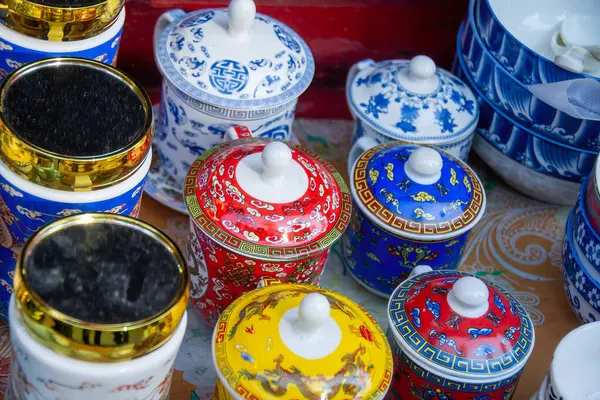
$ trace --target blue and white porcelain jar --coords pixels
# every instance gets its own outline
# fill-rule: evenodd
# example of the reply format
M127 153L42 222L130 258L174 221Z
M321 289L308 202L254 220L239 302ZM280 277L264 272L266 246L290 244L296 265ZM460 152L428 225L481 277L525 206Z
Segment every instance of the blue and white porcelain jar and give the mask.
M99 212L137 216L140 208L143 189L151 163L150 148L154 123L151 102L144 90L126 75L114 68L95 61L76 58L52 58L27 64L6 78L0 86L0 205L0 282L4 289L0 289L0 318L6 318L16 258L29 237L50 222L68 216L85 212ZM69 107L83 115L79 122L69 117L61 117ZM102 124L102 118L106 119L99 140L93 141L93 126ZM117 88L117 92L97 90L98 95L89 94L98 84ZM106 100L116 108L125 108L125 112L119 117L102 99ZM19 121L23 119L24 112L36 117L24 125ZM83 101L79 98L69 98L69 94L78 96L78 90L88 95ZM33 103L42 101L47 107L36 110ZM32 83L37 96L26 96ZM60 121L53 124L45 124L49 117ZM110 99L116 92L120 98L116 103ZM70 101L83 103L80 107L69 105ZM34 129L39 120L46 128ZM24 111L13 110L16 106L23 107ZM64 107L59 106L60 101L67 103ZM133 128L124 131L123 126ZM136 122L130 125L127 120Z
M352 149L349 158L353 166L350 170L350 185L354 203L352 220L343 240L343 257L349 271L358 282L373 293L387 298L401 281L419 264L427 265L436 270L452 270L459 266L468 234L484 214L486 198L483 186L473 170L461 161L448 154L428 146L391 142L378 145L375 139L367 136L358 140Z
M368 59L354 65L348 75L346 87L347 102L356 124L353 142L364 136L376 139L378 143L400 140L415 143L433 145L464 161L468 157L479 115L479 107L475 95L467 85L454 75L437 67L431 58L424 56L418 56L410 60L390 60L378 62Z
M107 29L99 35L84 39L71 41L51 41L25 35L0 23L0 80L4 79L9 73L28 63L51 57L77 57L96 60L107 64L116 65L120 40L125 19L125 9L123 8L115 22Z
M314 62L312 54L305 42L293 31L279 21L257 13L253 0L232 0L228 9L206 9L187 14L180 10L169 11L160 17L155 28L155 53L157 65L163 76L162 96L160 107L160 123L155 144L165 167L182 188L185 176L195 159L208 149L222 142L226 128L237 125L247 126L259 137L283 140L289 140L298 96L310 85L314 74Z

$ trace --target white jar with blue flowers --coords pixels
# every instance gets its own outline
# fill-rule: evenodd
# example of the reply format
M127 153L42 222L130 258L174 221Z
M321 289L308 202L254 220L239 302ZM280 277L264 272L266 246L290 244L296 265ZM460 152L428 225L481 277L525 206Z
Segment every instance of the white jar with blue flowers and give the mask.
M259 137L283 140L289 140L298 96L310 85L314 74L314 62L312 54L306 43L293 31L281 22L257 13L253 0L232 0L228 8L201 10L187 14L181 10L171 10L159 17L155 30L155 58L163 79L159 126L156 133L155 146L167 171L183 187L184 178L195 159L208 149L222 142L226 129L237 124L247 126Z

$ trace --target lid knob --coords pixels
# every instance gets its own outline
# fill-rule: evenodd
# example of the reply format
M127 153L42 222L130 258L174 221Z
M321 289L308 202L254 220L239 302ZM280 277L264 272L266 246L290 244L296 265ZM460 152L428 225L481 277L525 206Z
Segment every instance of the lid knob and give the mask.
M304 297L300 304L298 311L298 320L296 328L301 335L306 336L311 336L317 333L326 323L329 319L330 315L330 305L328 299L323 295L319 293L310 293Z
M245 38L251 29L256 15L256 7L253 0L232 0L228 7L229 33L232 36L238 38Z
M460 315L465 317L476 318L482 316L488 311L489 305L489 290L486 284L478 278L466 276L455 282L447 298L448 303L453 310Z
M262 178L267 182L273 184L278 183L285 175L286 171L292 162L292 153L289 147L284 143L280 141L274 141L267 144L263 150L261 155L262 167Z
M436 74L436 63L429 57L424 55L420 55L412 58L407 68L402 68L399 72L398 80L405 89L411 92L419 94L428 94L433 92L439 87L439 80Z
M426 185L430 185L436 182L440 179L443 165L443 161L440 153L432 148L426 147L420 147L411 154L404 166L404 171L410 179L419 184Z

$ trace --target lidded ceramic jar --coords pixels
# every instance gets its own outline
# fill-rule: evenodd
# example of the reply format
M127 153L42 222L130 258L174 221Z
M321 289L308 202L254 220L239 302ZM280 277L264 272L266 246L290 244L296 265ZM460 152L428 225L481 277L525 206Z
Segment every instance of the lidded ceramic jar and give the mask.
M350 194L343 179L331 164L309 151L296 144L262 138L246 138L231 141L208 150L193 164L187 176L184 192L186 205L191 219L191 233L190 246L194 266L191 272L191 301L207 323L214 325L222 311L234 300L246 292L255 288L262 277L277 278L285 282L317 284L326 262L331 247L344 233L351 216ZM246 137L250 132L245 128L238 127L228 130L227 137Z
M457 77L449 72L437 67L431 58L421 55L409 60L389 60L378 62L368 59L355 64L351 69L347 78L346 91L347 102L355 120L355 129L353 142L364 136L373 138L381 143L397 140L433 145L464 161L467 159L479 115L479 108L477 99L469 87Z
M354 204L352 221L343 241L343 258L350 273L358 282L373 293L387 298L398 284L407 277L413 268L422 263L437 269L454 269L458 268L469 233L485 213L486 198L483 185L473 170L463 162L446 153L427 146L393 142L378 145L375 139L367 136L359 139L352 149L349 158L353 166L350 170L350 183Z
M213 358L219 379L213 400L239 400L247 398L320 399L350 398L355 399L384 399L389 388L392 375L392 358L389 346L382 330L372 316L356 303L342 295L322 288L298 284L281 284L265 279L267 285L246 294L230 305L222 315L214 331L212 344Z
M133 218L108 214L92 213L72 216L50 223L36 233L25 245L15 273L15 292L11 299L9 314L12 358L9 398L32 399L50 398L104 400L124 400L134 398L169 399L173 364L186 330L188 293L188 271L181 252L166 235L149 225Z
M16 256L27 239L45 224L69 215L85 212L105 212L138 216L143 189L151 162L150 146L153 132L153 118L150 100L142 87L125 74L112 67L95 61L73 58L53 58L31 63L12 74L0 86L0 245L8 250L1 253L0 278L8 284L0 292L0 315L6 315Z
M248 126L256 136L289 141L297 99L311 83L314 73L314 62L312 54L305 42L293 31L282 23L267 16L257 13L253 0L232 0L228 9L206 9L187 14L180 10L169 11L160 17L155 27L155 54L158 67L163 76L160 119L156 145L164 165L171 175L183 187L184 176L196 158L211 147L221 143L227 128L236 125Z
M407 280L401 283L391 296L388 306L388 336L394 357L394 377L391 391L396 399L422 399L437 394L440 398L460 400L482 399L505 400L512 398L523 370L533 350L535 337L533 323L523 306L509 293L499 286L470 274L457 271L433 271L427 266L418 266Z

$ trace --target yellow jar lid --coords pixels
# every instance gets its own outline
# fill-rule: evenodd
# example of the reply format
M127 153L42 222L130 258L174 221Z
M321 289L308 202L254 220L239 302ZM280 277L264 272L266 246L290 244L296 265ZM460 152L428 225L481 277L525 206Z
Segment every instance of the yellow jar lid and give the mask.
M346 399L350 398L373 399L383 399L389 387L392 375L392 357L389 345L383 332L375 320L361 306L342 295L319 287L297 284L276 284L266 286L245 294L229 306L221 316L213 334L213 357L219 377L231 394L238 398L270 399L276 397L282 399Z

